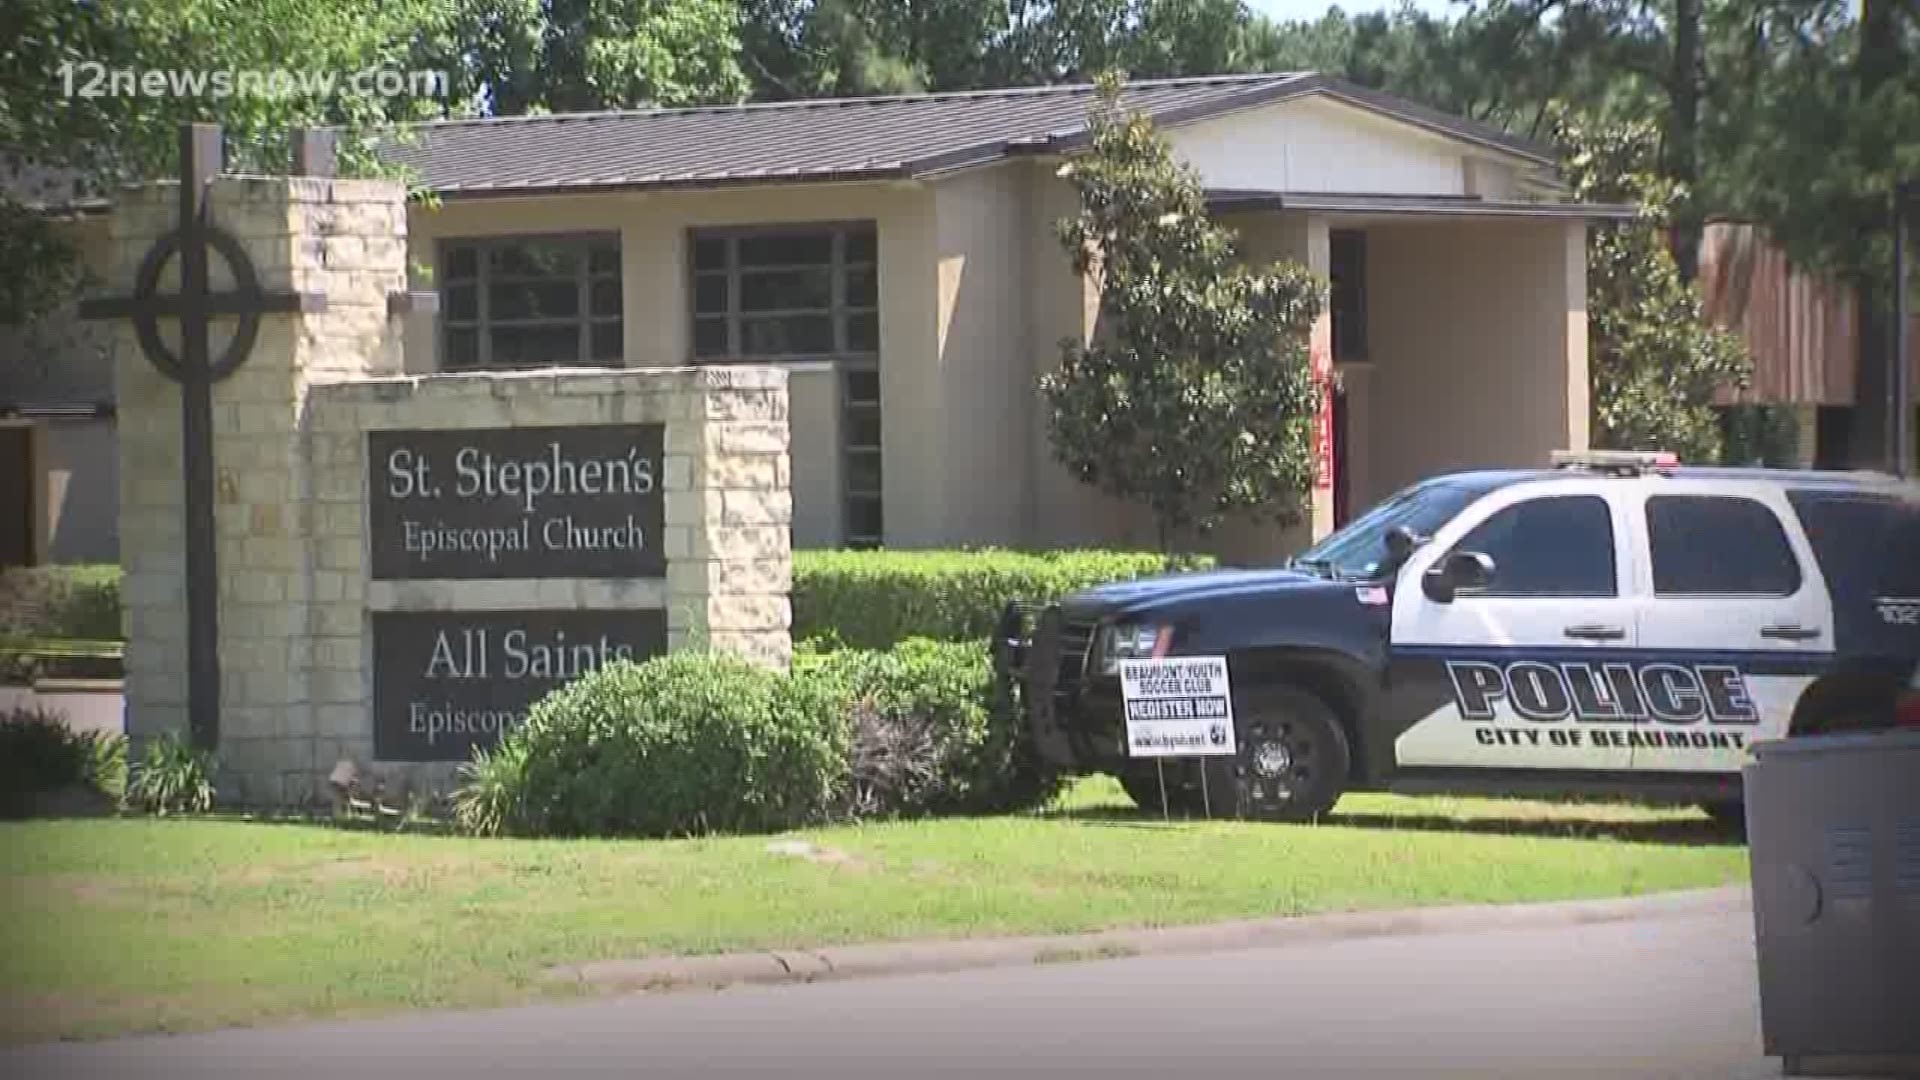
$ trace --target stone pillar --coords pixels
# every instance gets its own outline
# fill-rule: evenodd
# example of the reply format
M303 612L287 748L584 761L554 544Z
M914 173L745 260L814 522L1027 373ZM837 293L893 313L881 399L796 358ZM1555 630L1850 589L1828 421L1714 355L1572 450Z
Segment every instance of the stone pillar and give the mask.
M235 237L251 257L264 291L313 293L325 297L325 311L262 316L255 346L242 367L214 387L214 447L222 698L223 796L246 803L306 803L314 797L313 672L308 608L319 570L310 540L316 533L310 474L299 428L309 388L315 381L397 372L402 354L387 311L387 296L405 284L404 191L397 183L361 180L223 177L211 182L207 202L212 221ZM179 388L154 369L134 343L132 325L122 325L117 370L129 733L137 739L185 729L185 596ZM162 182L128 189L116 210L117 281L124 290L153 239L173 227L175 185ZM232 288L231 269L216 257L209 268L214 289ZM216 355L232 334L229 319L210 335ZM177 263L160 287L166 293L177 287ZM162 321L162 336L177 343L177 329Z

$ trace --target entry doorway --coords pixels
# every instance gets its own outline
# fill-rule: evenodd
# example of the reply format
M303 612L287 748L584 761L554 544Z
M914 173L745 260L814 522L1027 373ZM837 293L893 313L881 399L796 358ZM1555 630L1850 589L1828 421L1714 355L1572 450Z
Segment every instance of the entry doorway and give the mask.
M0 568L34 565L38 560L35 524L38 518L37 492L34 427L27 424L0 424Z

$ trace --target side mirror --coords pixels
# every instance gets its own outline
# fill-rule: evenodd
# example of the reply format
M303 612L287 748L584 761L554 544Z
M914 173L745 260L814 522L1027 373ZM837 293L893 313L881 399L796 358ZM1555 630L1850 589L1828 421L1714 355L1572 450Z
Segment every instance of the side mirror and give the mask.
M1436 603L1452 603L1459 591L1484 588L1493 580L1495 565L1490 557L1480 552L1455 552L1427 571L1422 580L1423 593Z

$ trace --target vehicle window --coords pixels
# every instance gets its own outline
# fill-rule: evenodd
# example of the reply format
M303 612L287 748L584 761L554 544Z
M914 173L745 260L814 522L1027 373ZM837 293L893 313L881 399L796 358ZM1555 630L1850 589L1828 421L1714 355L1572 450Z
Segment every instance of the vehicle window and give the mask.
M1730 496L1671 495L1649 497L1646 505L1655 593L1664 596L1732 595L1785 596L1797 591L1801 583L1800 567L1776 515L1769 507L1752 499Z
M1888 496L1864 493L1819 491L1789 494L1832 591L1853 601L1881 597L1920 598L1920 507Z
M1294 562L1323 565L1342 577L1370 579L1377 575L1388 556L1386 536L1395 526L1405 526L1420 537L1429 537L1490 489L1482 486L1460 483L1429 481L1394 495L1301 554Z
M1615 543L1611 513L1605 499L1595 496L1552 496L1529 500L1504 508L1476 527L1454 547L1454 551L1485 553L1495 564L1491 585L1478 595L1564 597L1611 597L1617 595Z

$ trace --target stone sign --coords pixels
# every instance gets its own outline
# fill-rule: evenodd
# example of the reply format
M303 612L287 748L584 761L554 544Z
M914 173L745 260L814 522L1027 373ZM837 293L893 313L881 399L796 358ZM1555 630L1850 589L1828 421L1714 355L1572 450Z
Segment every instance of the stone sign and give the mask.
M389 430L368 432L367 472L372 575L377 579L499 579L660 577L666 572L662 540L664 426L644 424L454 430Z
M653 609L626 611L377 612L372 615L374 670L374 751L378 760L413 762L468 760L474 747L490 747L524 718L528 707L552 690L612 660L641 660L667 651L665 612Z

